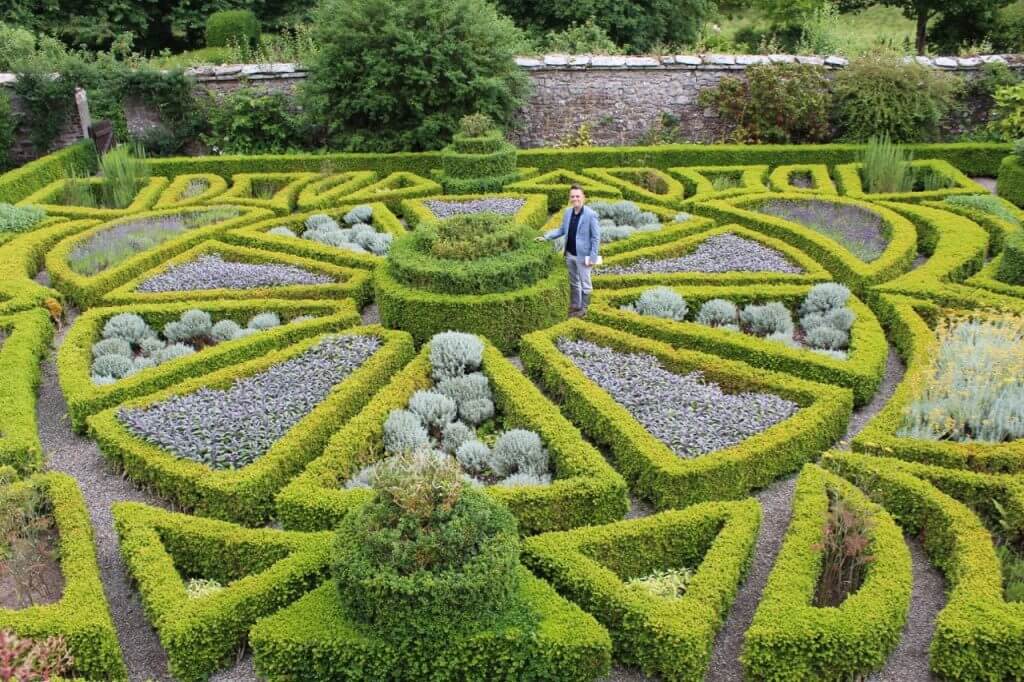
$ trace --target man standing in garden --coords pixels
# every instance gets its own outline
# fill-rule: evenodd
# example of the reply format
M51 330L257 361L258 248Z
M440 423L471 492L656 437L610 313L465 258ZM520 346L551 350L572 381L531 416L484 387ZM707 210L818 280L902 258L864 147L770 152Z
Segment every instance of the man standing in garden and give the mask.
M574 185L570 188L569 197L570 208L566 209L559 227L536 239L539 241L556 239L565 236L565 257L569 275L570 293L570 316L579 317L585 314L590 301L592 291L591 270L599 261L600 228L598 216L593 210L585 206L585 194L580 186Z

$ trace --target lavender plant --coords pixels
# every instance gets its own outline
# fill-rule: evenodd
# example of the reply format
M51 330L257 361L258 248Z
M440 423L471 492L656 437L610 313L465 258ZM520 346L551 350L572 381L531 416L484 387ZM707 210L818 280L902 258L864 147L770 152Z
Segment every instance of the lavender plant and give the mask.
M643 258L626 265L607 266L601 269L601 274L656 274L682 272L720 273L725 272L775 272L791 274L802 274L803 269L792 263L784 256L773 249L731 233L714 236L704 241L693 251L683 256L659 260Z
M286 265L226 261L218 254L205 254L192 261L172 267L140 284L137 291L150 293L218 289L246 289L283 286L325 284L333 282L332 278L326 275L311 272L296 266Z

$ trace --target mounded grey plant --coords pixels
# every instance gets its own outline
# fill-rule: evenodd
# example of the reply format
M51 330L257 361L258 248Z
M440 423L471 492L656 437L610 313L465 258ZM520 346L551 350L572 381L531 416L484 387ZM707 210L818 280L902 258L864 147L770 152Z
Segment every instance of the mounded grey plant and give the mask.
M806 333L813 329L823 326L830 326L827 321L825 315L821 313L811 313L803 315L800 319L800 325Z
M826 314L825 318L828 325L835 329L846 332L851 330L856 317L854 312L848 307L844 307L835 309Z
M140 356L133 359L133 373L136 372L154 367L158 364L155 359L151 357Z
M408 410L417 415L428 428L443 429L446 424L455 421L457 414L457 406L454 400L440 393L430 390L420 390L415 392L408 402Z
M368 223L372 222L373 212L373 208L368 205L359 205L347 212L343 217L343 221L350 225L361 223Z
M214 340L218 342L225 342L235 339L241 330L241 326L233 320L227 319L223 319L214 324L211 330L211 335Z
M686 212L678 212L673 218L673 222L685 222L691 219L692 215Z
M241 328L236 334L234 338L237 339L246 338L253 335L257 334L263 330L248 328Z
M599 221L599 228L604 229L615 227L616 225L615 221L609 218L600 218Z
M359 245L375 255L382 256L388 254L393 237L391 234L381 233L374 233L367 235L360 235L356 238Z
M143 338L139 345L140 351L145 356L150 357L167 346L166 342L156 336Z
M811 351L838 360L844 360L848 359L848 355L846 351L838 350L833 350L818 348L812 348Z
M798 348L800 345L793 336L793 331L788 332L777 332L770 334L765 337L766 339L783 343L789 347Z
M478 426L493 417L495 413L495 406L492 400L486 399L474 399L465 402L459 406L459 417L467 423L474 426Z
M115 337L101 340L92 345L92 356L96 358L106 355L120 355L131 359L133 355L131 345L123 339Z
M648 224L643 224L636 227L636 232L651 232L660 231L663 226L659 223L646 223Z
M621 309L645 315L679 321L683 321L688 311L688 305L682 296L668 287L661 286L645 290L634 303L621 306Z
M156 335L141 316L133 313L120 313L108 319L104 326L102 333L103 338L120 338L133 345L138 345L142 339Z
M161 364L177 358L189 356L196 352L192 346L181 343L171 343L164 348L158 351L152 356L157 363Z
M478 440L470 440L463 443L456 451L456 458L463 470L473 476L477 476L490 473L491 451L489 447L484 443Z
M110 354L97 357L92 364L91 370L93 375L109 376L119 380L131 374L134 368L133 360L123 355Z
M731 301L723 299L711 299L703 304L697 314L696 321L701 324L716 327L732 325L736 325L739 317L739 313L736 305Z
M600 240L602 243L611 242L622 240L631 236L636 232L636 228L630 225L617 225L615 226L602 229L600 233Z
M337 248L341 248L357 253L370 253L364 247L356 243L352 242L344 242L336 244Z
M825 325L814 328L807 333L805 338L808 345L814 348L830 350L842 350L849 346L849 334L841 330Z
M271 235L287 237L297 237L296 233L287 226L277 226L270 229L267 233Z
M114 377L106 375L91 374L91 382L95 385L99 386L110 385L114 384L119 380Z
M793 323L790 311L780 302L776 301L761 305L750 304L744 307L740 314L741 324L753 334L760 336L766 336L779 332L793 334Z
M362 468L344 483L344 488L349 489L372 488L376 474L381 465L390 460L392 458L387 458L379 462L372 463Z
M548 455L537 433L526 429L512 429L501 434L496 441L492 449L491 468L497 476L504 478L515 473L529 473L541 475L548 472Z
M476 438L475 431L464 423L459 421L454 421L445 425L442 430L442 449L446 452L454 454L462 444Z
M309 230L317 230L326 229L331 230L340 228L339 224L332 218L324 214L315 214L308 217L304 222L305 227Z
M383 441L385 451L391 454L396 454L414 450L429 444L429 436L420 419L417 415L407 410L396 410L391 411L385 421L383 429Z
M658 216L655 213L647 211L641 211L638 215L634 222L634 224L642 226L651 225L660 225L660 221Z
M279 326L281 322L279 315L274 312L263 312L252 317L247 324L247 329L264 330Z
M431 340L429 357L432 369L432 375L435 381L439 381L476 371L482 366L483 342L474 335L462 332L446 331L434 335Z
M808 293L801 305L799 311L801 315L813 313L826 313L832 310L844 307L849 299L850 291L846 286L836 283L828 282L815 285Z
M434 387L436 391L451 398L460 407L472 400L492 400L492 394L489 379L479 371L461 376L454 377L438 382Z
M552 482L550 474L537 474L529 472L518 472L507 477L497 482L496 485L508 487L515 486L533 486L548 485Z
M205 311L197 309L190 309L182 314L180 318L181 323L189 330L192 335L191 338L204 337L209 337L212 327L212 319L209 313Z

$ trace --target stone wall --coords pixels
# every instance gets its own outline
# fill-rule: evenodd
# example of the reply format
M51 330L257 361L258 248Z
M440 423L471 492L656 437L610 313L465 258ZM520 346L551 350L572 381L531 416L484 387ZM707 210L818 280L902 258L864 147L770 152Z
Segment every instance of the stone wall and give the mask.
M677 141L708 142L722 140L726 131L714 112L698 105L698 94L728 76L742 77L749 65L776 62L792 62L821 65L830 70L842 69L848 62L842 57L775 55L715 55L627 56L552 55L516 58L520 67L527 71L534 87L530 99L519 114L517 126L508 137L522 148L557 144L585 132L596 145L638 144L667 114L679 123ZM292 94L307 74L296 64L251 64L193 68L190 72L198 87L219 96L247 85L268 91ZM992 55L968 58L938 57L908 57L936 69L953 72L966 79L976 78L985 62L1001 61L1024 71L1024 55ZM138 101L125 108L130 131L144 130L158 122L157 114ZM946 126L952 134L986 122L988 109L970 102L965 116L950 120ZM57 147L81 138L76 131L77 121L70 121ZM32 150L23 135L15 149L19 159ZM0 74L0 86L13 77Z
M72 107L68 119L64 122L58 135L49 148L41 153L36 150L30 139L28 127L23 120L16 130L15 140L8 157L14 165L18 165L36 158L46 153L63 148L84 138L76 107ZM0 88L6 88L11 99L12 108L16 116L24 114L24 106L19 97L10 92L9 87L15 80L13 74L6 74L0 73ZM0 169L4 165L0 161Z

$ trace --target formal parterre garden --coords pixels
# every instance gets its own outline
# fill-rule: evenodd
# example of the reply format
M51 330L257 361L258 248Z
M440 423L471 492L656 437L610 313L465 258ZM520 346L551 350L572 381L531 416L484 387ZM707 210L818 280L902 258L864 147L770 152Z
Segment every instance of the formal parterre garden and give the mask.
M250 651L257 675L271 680L592 680L624 668L664 680L704 680L721 630L754 560L765 515L758 492L795 476L791 518L738 653L744 677L755 680L847 680L883 668L903 637L914 587L908 543L918 543L945 581L944 601L931 630L926 665L941 680L1019 680L1024 670L1024 218L1024 170L1005 144L918 145L882 174L858 145L718 146L514 150L496 133L462 134L440 154L154 158L118 197L86 142L0 176L0 407L2 537L0 626L22 649L67 677L105 681L130 675L93 547L89 483L50 469L37 424L37 387L51 351L66 404L66 427L92 439L106 465L160 504L118 501L112 511L123 564L176 680L206 680ZM557 246L534 238L558 225L572 184L581 185L600 220L603 262L593 271L594 297L584 317L569 318L567 273ZM970 178L999 174L999 198Z

